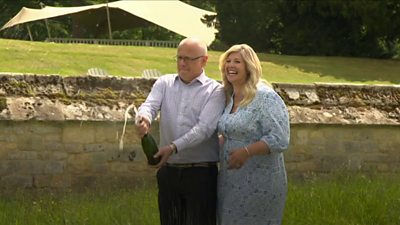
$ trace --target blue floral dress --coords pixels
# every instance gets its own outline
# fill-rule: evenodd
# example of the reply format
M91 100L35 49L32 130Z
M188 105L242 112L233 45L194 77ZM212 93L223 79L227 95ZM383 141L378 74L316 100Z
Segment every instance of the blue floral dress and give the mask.
M223 148L220 153L220 170L218 182L218 219L220 225L272 225L281 224L287 191L287 183L286 172L284 162L283 151L287 149L289 142L290 131L289 118L286 106L283 101L275 91L268 87L259 87L253 101L243 108L238 108L236 112L230 113L233 106L233 97L227 106L219 122L218 127L219 132L224 136L224 143ZM248 145L261 140L269 146L271 153L267 155L259 155L253 156L247 160L245 164L239 169L227 169L227 164L229 152Z

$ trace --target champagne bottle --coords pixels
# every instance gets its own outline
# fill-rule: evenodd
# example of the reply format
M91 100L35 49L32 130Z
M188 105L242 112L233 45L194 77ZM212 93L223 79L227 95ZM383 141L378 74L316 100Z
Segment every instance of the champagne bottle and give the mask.
M147 133L141 139L141 143L143 151L145 154L149 165L156 165L160 162L161 158L162 157L155 158L153 157L158 151L157 143L151 134Z

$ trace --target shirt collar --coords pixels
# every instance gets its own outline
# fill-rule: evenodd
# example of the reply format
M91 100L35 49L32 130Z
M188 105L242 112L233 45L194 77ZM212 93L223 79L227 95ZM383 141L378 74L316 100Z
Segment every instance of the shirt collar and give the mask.
M195 79L194 78L190 84L195 82L197 81L201 83L202 84L204 84L208 78L207 77L205 73L204 68L199 76L198 75ZM176 74L175 79L176 82L179 78L179 74Z
M195 80L197 80L201 83L204 84L206 82L207 78L206 74L205 73L204 68L202 72L197 78L196 76Z

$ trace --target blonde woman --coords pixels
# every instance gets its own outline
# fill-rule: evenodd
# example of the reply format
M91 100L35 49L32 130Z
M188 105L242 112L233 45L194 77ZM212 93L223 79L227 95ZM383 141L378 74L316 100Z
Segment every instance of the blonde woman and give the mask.
M220 225L234 225L281 224L287 191L287 183L283 152L288 148L290 132L289 119L287 109L283 101L275 91L267 85L261 82L262 69L259 59L251 47L245 44L233 46L221 56L219 65L222 76L226 99L226 107L218 125L218 129L223 139L223 145L220 154L220 170L218 182L218 219Z

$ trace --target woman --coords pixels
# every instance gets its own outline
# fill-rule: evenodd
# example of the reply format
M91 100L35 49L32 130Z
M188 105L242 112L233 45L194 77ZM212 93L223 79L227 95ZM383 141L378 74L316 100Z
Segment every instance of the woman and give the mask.
M224 112L219 121L218 128L223 140L223 147L220 154L220 171L218 183L218 204L219 224L224 225L234 225L281 224L287 189L287 182L283 154L289 144L289 119L287 109L283 101L273 89L260 82L262 71L260 61L252 48L244 44L233 46L221 56L219 65L222 76L227 102Z

